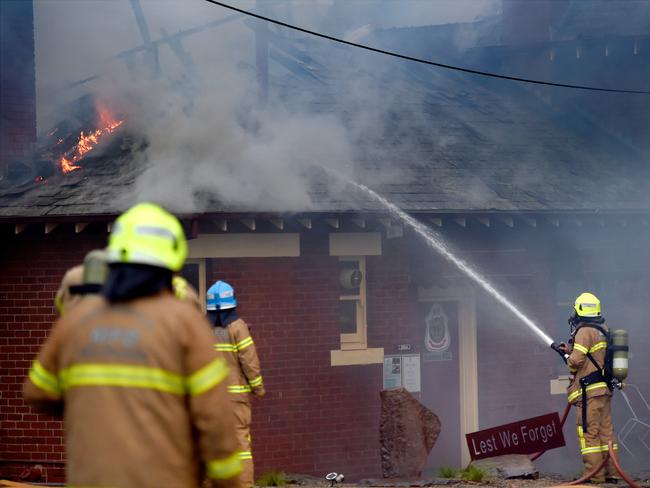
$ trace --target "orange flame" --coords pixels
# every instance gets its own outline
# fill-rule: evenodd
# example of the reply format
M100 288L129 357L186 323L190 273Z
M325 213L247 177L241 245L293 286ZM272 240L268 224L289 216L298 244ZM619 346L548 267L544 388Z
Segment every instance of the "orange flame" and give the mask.
M100 108L99 110L100 114L99 119L102 127L86 135L82 130L77 144L60 159L60 166L63 173L69 173L82 167L76 163L82 159L85 155L96 147L102 137L106 134L110 134L123 124L124 120L115 120L106 109Z

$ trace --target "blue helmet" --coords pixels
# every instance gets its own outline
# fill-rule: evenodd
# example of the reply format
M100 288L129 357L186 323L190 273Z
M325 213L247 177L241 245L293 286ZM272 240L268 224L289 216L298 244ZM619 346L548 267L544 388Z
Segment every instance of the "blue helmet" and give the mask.
M224 310L235 308L237 304L233 287L224 281L217 281L207 291L206 309L209 311Z

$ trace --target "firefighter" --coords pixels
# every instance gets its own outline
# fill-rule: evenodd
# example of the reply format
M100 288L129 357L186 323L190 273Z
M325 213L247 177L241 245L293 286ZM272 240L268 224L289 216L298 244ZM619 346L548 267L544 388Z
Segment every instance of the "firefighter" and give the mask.
M239 487L238 475L241 470L234 425L233 409L226 390L227 364L211 347L212 335L204 316L192 305L177 299L172 293L172 273L180 270L187 254L187 244L181 224L175 217L154 204L142 203L131 208L118 218L109 239L108 254L110 272L99 296L86 298L57 321L31 368L23 390L26 401L41 410L64 406L67 482L73 486L129 488L163 487L197 487L206 475L214 486Z
M183 277L179 275L175 275L172 280L172 286L174 291L174 295L181 300L187 301L195 306L198 310L202 311L202 306L198 294L192 285Z
M83 265L79 264L67 270L63 277L60 285L55 297L54 303L58 313L62 315L81 301L82 296L70 293L70 287L80 285L83 283Z
M206 308L210 322L214 325L215 349L223 353L230 367L230 375L228 381L228 389L234 406L240 458L243 462L242 477L242 487L247 488L254 486L254 469L252 453L250 429L251 421L251 407L248 393L252 393L259 397L263 396L265 392L259 361L254 343L249 331L249 327L237 314L237 303L233 287L222 281L218 281L207 290Z
M560 345L564 352L568 354L567 365L573 375L568 390L568 402L577 406L577 430L584 467L584 475L593 470L601 463L608 450L608 443L615 440L612 426L611 403L612 392L603 374L605 363L607 344L607 339L605 334L608 330L601 312L601 304L598 298L590 293L583 293L576 298L569 322L571 328L572 346ZM613 482L618 481L614 465L610 460L603 471L597 472L591 479L592 483ZM613 449L618 449L615 443Z
M107 259L106 250L92 250L85 256L83 264L75 266L67 271L64 276L55 297L55 306L59 314L62 315L80 302L85 295L89 295L98 294L108 274Z

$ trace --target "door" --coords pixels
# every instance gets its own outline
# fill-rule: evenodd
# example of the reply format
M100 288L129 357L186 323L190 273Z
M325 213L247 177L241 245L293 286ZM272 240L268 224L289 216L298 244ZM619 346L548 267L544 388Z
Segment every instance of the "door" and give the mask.
M439 416L441 423L441 433L429 456L426 468L435 470L441 466L464 467L470 460L464 434L478 430L478 408L475 305L473 290L459 287L441 288L432 287L427 289L420 288L417 316L422 338L421 381L421 402Z

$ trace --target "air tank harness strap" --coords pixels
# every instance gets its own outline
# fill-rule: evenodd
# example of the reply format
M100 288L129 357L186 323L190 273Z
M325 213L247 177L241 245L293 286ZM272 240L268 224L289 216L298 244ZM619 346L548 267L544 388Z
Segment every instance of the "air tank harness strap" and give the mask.
M580 379L581 392L582 412L582 427L584 432L587 432L587 391L589 386L601 382L605 382L605 379L600 369Z

